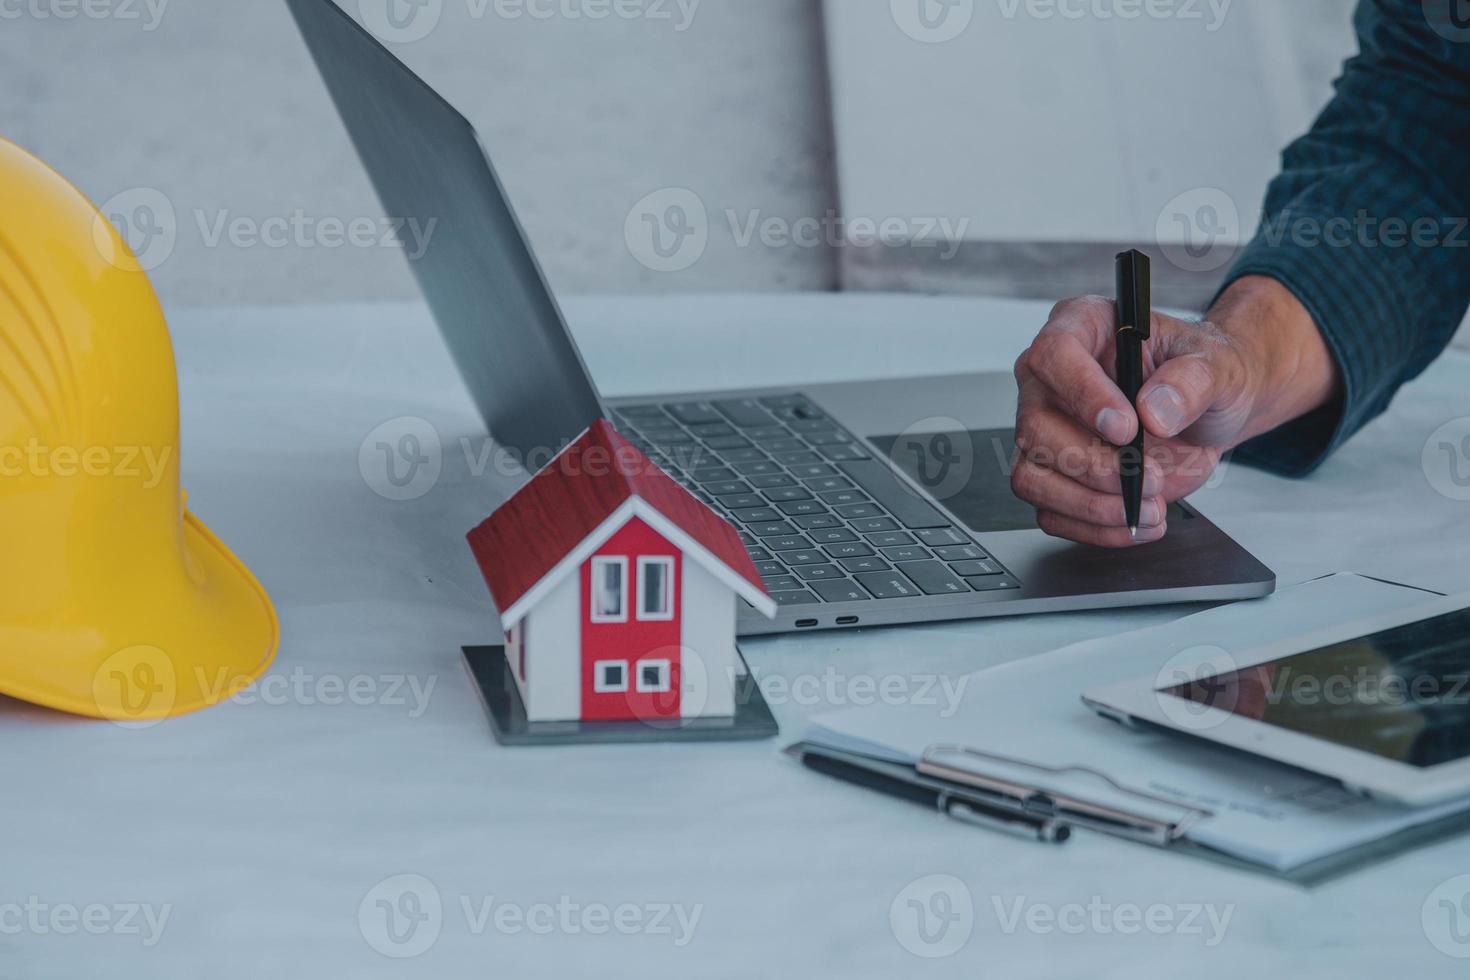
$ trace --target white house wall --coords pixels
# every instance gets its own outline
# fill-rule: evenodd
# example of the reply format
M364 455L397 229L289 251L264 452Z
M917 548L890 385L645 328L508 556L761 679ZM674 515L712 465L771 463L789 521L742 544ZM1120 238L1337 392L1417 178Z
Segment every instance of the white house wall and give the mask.
M524 640L527 645L527 667L530 698L526 705L529 721L562 721L580 719L582 682L581 671L581 575L568 574L526 617Z
M683 563L682 587L681 646L685 649L684 692L682 700L685 717L728 717L734 714L734 680L738 657L735 640L737 599L726 585L722 583L697 563L686 559ZM699 667L689 663L691 651L698 659Z

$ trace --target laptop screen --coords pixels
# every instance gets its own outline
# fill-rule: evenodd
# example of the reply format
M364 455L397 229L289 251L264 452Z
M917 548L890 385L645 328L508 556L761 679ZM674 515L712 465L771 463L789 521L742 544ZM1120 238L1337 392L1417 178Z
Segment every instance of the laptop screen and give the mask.
M508 200L470 123L330 0L286 0L389 218L415 221L426 237L409 262L458 368L495 441L528 457L557 452L605 413L596 390Z

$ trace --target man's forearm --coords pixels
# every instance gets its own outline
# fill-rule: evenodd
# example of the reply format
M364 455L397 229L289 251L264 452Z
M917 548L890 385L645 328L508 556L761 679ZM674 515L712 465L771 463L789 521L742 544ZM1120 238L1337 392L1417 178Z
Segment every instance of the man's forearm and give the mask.
M1237 343L1250 376L1243 381L1252 391L1253 412L1240 442L1259 436L1328 405L1342 396L1339 369L1322 335L1305 307L1280 283L1266 276L1246 276L1233 283L1219 298L1207 317Z

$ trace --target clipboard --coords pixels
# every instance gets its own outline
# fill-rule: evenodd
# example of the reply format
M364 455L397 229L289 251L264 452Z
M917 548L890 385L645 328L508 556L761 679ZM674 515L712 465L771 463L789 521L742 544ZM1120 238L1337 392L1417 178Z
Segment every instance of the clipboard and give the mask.
M1345 850L1284 872L1231 855L1190 839L1190 830L1212 815L1210 811L1188 807L1168 799L1126 788L1105 773L1083 766L1051 767L963 746L931 745L916 766L809 742L789 746L786 753L809 769L859 786L919 802L953 793L972 794L989 808L1015 813L1019 817L1048 819L1058 826L1088 830L1136 843L1190 856L1226 867L1309 888L1390 859L1410 849L1447 839L1470 830L1470 811L1394 833L1362 846ZM1060 780L1090 782L1096 792L1062 791L1055 788ZM939 811L954 816L947 807L940 804Z

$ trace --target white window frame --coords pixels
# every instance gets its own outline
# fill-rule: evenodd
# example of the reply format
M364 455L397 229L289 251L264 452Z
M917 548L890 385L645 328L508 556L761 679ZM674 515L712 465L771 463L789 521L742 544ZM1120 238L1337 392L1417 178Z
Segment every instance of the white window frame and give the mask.
M674 599L675 595L674 581L675 561L672 556L650 556L637 558L637 620L648 622L671 622L675 617ZM645 610L644 599L644 569L653 565L658 565L665 568L663 596L666 611L662 613L650 613Z
M629 680L630 666L627 660L602 660L594 663L594 692L599 694L624 693L629 690ZM605 683L604 674L604 669L612 666L621 667L623 680L621 685L609 685Z
M593 623L628 623L631 594L635 591L629 587L629 559L625 556L596 556L591 559L589 610L590 618ZM616 565L621 567L622 596L621 613L617 615L608 615L599 612L601 585L600 571L610 565Z
M659 660L645 660L637 662L633 665L636 675L635 683L638 693L668 693L672 688L672 665L670 660L666 659ZM661 684L654 686L648 686L644 684L643 671L649 667L655 667L660 669L661 675Z

